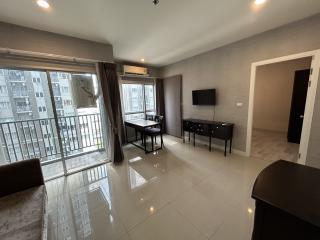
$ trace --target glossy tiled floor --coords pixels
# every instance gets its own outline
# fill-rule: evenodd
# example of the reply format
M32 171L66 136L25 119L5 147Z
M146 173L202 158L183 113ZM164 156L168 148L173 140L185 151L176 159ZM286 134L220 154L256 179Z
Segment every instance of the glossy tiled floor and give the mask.
M278 132L265 130L260 130L254 129L252 137L252 150L251 155L255 157L266 161L273 162L276 160L282 159L294 162L297 162L299 150L299 144L291 143L287 141L286 133L282 132Z
M217 240L249 240L251 234L253 221L254 201L250 199L251 189L256 176L269 163L258 159L241 157L234 154L225 158L221 151L208 152L206 147L194 147L190 144L182 144L180 139L166 136L165 141L166 149L155 154L145 155L142 151L130 145L125 147L125 162L119 166L107 164L64 178L57 179L47 183L49 202L49 240L58 239L79 239L142 240L200 240L204 239Z

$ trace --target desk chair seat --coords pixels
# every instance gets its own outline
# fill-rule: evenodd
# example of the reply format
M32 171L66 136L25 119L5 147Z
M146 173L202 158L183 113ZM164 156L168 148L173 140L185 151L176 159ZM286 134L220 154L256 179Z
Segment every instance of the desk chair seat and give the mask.
M154 127L145 129L144 133L146 136L150 136L151 138L152 148L152 152L154 149L154 141L156 142L157 135L161 137L161 149L163 146L163 116L156 115L155 117L154 115L154 120L160 123L160 127Z

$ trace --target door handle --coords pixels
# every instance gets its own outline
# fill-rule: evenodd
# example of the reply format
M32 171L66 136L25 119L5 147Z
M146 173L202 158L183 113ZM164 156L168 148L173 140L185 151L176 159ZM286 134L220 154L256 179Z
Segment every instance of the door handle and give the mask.
M304 115L301 115L299 116L301 120L302 119L304 118Z

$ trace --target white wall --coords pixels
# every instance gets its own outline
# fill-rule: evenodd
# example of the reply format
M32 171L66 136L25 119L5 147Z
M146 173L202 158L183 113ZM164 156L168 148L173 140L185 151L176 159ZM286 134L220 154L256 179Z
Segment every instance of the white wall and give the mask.
M191 117L196 118L212 119L212 109L207 107L195 108L192 104L192 100L191 93L193 89L209 88L217 88L216 119L235 123L234 136L234 148L242 151L246 151L246 145L250 80L251 64L255 62L312 50L320 49L320 14L255 36L254 36L184 60L164 67L162 69L162 75L165 77L182 74L183 78L183 118ZM313 124L311 139L319 139L320 133L320 129L315 128ZM315 101L320 101L320 83ZM320 114L314 114L313 122L320 122L320 119L316 119ZM243 107L237 107L236 102L243 102ZM319 166L320 168L320 158L318 158ZM311 165L316 165L314 160ZM314 111L320 111L317 107Z
M295 73L298 70L309 69L311 65L311 58L304 58L295 60L272 64L261 66L257 68L255 88L253 123L253 128L267 130L283 132L287 132L288 128L290 113L292 93Z

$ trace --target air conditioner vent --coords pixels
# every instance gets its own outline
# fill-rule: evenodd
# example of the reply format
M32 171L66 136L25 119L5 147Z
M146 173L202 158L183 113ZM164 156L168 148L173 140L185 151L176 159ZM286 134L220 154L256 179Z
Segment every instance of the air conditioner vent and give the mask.
M123 66L123 71L124 75L135 75L148 76L148 69L144 67L141 67L126 65Z

